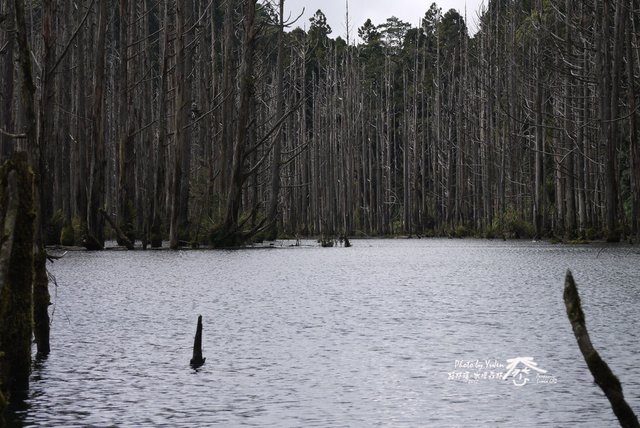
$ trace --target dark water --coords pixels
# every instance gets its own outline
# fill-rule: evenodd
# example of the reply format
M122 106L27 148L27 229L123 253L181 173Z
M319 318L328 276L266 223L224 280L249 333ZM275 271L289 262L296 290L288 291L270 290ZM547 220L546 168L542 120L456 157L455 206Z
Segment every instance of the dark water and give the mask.
M525 242L498 242L463 240L365 240L348 249L308 247L228 251L70 253L51 268L58 282L52 331L53 352L48 360L34 369L28 408L19 415L25 426L268 426L283 427L396 426L520 426L616 426L615 418L604 395L593 382L575 342L562 301L564 272L571 267L578 283L593 343L620 378L630 405L640 412L640 357L638 351L640 324L640 249L628 247L574 247ZM519 378L489 379L507 368L486 368L487 361L500 364L517 357L531 357L551 383L539 383L535 369ZM188 366L198 314L203 314L205 365L196 373ZM530 381L522 387L514 385L526 377ZM473 368L455 367L470 362Z

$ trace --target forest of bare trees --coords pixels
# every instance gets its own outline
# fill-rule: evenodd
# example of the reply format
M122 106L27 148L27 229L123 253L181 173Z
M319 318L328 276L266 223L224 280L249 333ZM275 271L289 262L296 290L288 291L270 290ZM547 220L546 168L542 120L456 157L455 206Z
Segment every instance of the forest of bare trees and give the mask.
M284 15L284 0L267 2L252 0L0 0L0 160L8 159L14 151L26 151L35 174L37 210L41 233L35 242L103 248L110 235L122 245L160 246L164 240L173 248L189 245L233 246L259 239L289 236L432 235L577 239L637 240L640 234L640 156L636 94L640 69L640 6L637 0L491 0L479 17L478 32L470 38L464 17L454 10L443 12L435 4L427 9L418 28L393 17L380 24L358 23L357 33L334 37L321 10L306 24Z

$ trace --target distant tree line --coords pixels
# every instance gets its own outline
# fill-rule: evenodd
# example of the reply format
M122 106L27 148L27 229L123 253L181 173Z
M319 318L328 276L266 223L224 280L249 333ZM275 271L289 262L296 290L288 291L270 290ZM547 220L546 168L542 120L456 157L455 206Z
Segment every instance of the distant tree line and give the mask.
M463 235L605 239L639 238L640 180L637 92L640 63L640 9L636 0L491 0L479 17L479 32L469 37L464 17L454 10L444 13L433 3L417 28L394 17L377 26L367 19L356 31L335 39L323 13L317 10L305 31L284 14L284 0L259 3L255 0L36 0L24 2L25 34L16 25L15 0L0 0L0 159L6 159L16 150L31 151L39 194L42 229L46 243L81 244L91 249L103 248L107 232L123 243L139 241L155 248L167 240L172 248L203 243L229 247L253 240L298 235ZM27 45L34 77L33 99L21 95L25 77L19 62L22 38Z

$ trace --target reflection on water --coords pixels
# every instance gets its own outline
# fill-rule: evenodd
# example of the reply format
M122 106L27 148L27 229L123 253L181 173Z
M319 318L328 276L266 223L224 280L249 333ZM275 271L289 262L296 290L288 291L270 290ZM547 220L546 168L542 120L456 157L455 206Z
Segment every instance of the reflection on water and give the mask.
M603 393L594 384L576 345L561 299L565 269L571 268L580 288L592 340L622 382L630 406L640 411L640 358L637 353L640 294L639 249L627 247L566 247L541 243L437 240L355 240L353 248L283 247L268 250L70 253L51 268L57 279L51 356L34 369L29 399L18 415L24 426L370 426L615 426L616 420ZM517 357L531 357L556 383L536 383L537 370L518 372L531 380L523 387L514 386L513 378L495 379L502 363ZM207 363L196 372L189 367L197 315L204 319L203 350Z

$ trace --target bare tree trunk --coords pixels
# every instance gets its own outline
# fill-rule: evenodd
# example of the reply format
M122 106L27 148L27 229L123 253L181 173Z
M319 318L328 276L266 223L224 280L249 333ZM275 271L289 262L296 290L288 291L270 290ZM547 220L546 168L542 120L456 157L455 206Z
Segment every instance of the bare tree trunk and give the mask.
M536 125L535 134L535 168L534 201L534 224L536 239L540 239L543 235L544 199L544 164L543 160L544 144L543 111L542 59L541 52L542 49L541 38L542 28L538 28L536 38L536 50L535 55L536 59L535 70L535 82L536 86L535 97L535 121ZM541 16L543 12L541 0L536 0L536 8ZM543 25L538 20L538 26Z
M45 356L50 352L49 337L49 322L48 307L50 303L50 297L48 287L48 275L46 271L45 233L45 226L51 214L52 196L52 189L44 183L53 183L48 170L46 159L47 147L50 143L45 139L54 138L55 133L53 125L55 86L53 80L53 67L55 62L56 42L54 23L55 19L55 0L43 0L43 8L42 31L44 46L44 56L42 62L40 117L40 128L35 149L37 153L34 158L36 191L34 198L36 213L34 244L34 281L33 285L34 311L34 332L39 356Z
M93 125L92 139L93 149L91 153L87 217L87 233L85 245L89 250L102 250L104 246L104 223L99 211L104 205L106 160L104 104L105 74L105 41L108 17L107 12L107 6L108 0L98 0L98 10L95 54L96 54L93 98L94 102L92 113Z
M605 157L606 219L607 241L616 242L620 240L620 232L618 228L618 180L617 155L618 141L620 135L617 122L611 122L618 120L620 84L620 78L622 74L623 60L623 49L625 44L624 31L627 21L627 9L621 0L615 2L616 7L613 31L613 50L611 54L608 40L609 24L609 9L610 5L607 1L603 3L602 22L602 43L601 47L604 51L602 69L603 67L601 95L603 106L602 122L604 142L606 149Z
M2 420L1 413L8 400L13 396L19 399L23 398L28 388L31 365L32 310L33 300L32 290L33 272L34 216L32 215L34 202L32 192L34 188L33 177L24 154L19 154L0 168L0 228L3 238L0 244L0 424ZM25 30L23 9L20 4L16 10L23 25L17 27ZM26 48L26 35L18 32L19 43ZM29 132L31 143L35 143L35 127Z
M576 209L575 186L575 167L574 154L575 148L573 126L575 122L572 116L575 109L573 102L573 90L571 86L572 82L568 73L565 81L564 120L564 125L565 131L563 135L565 151L567 150L566 161L566 223L565 234L572 239L576 231ZM566 18L565 34L566 42L566 54L570 60L574 59L571 23L573 4L571 0L566 0L565 4L566 8Z
M0 97L0 127L6 131L11 132L14 128L15 124L12 105L14 98L14 65L15 33L8 30L14 20L14 0L2 0L3 12L6 17L6 24L3 23L5 38L0 40L0 44L6 44L0 55L2 62L0 68L1 76L0 81L2 92L2 97ZM0 160L7 159L13 151L14 143L10 137L6 135L0 135Z
M271 168L271 190L267 215L267 221L269 225L268 240L274 240L277 238L278 228L277 217L281 183L280 172L280 168L282 148L282 141L284 137L284 133L281 125L275 136L275 140L273 148L273 160ZM285 0L279 0L279 22L278 47L276 69L276 120L280 120L284 114L284 101L283 76L284 72L283 68L284 44L283 36L284 30L284 4Z
M130 27L129 17L134 15L130 13L130 4L128 0L120 0L119 41L120 54L119 83L120 87L119 102L118 130L119 134L118 161L118 225L131 243L135 243L135 152L133 100L130 96L129 84L131 50L129 46L134 39L129 35L134 31ZM124 241L118 239L118 245L124 245Z
M234 144L231 181L227 201L227 208L223 230L225 235L231 235L238 232L238 219L242 197L242 189L246 176L244 171L245 149L249 134L248 130L250 119L249 115L251 98L253 90L253 66L256 30L255 25L255 0L244 0L244 35L242 55L239 78L240 90L240 100Z
M633 54L632 43L632 31L627 32L626 54L628 89L629 116L630 162L631 166L630 170L631 176L631 201L632 205L631 214L631 230L633 238L637 241L640 241L640 143L638 139L637 121L638 117L637 111L636 88L634 70L635 58ZM635 25L633 25L633 33L635 33ZM633 5L632 1L629 5ZM631 20L633 22L633 16Z
M226 197L230 187L230 170L229 165L233 148L234 130L233 132L234 115L235 93L235 85L233 81L233 72L235 59L234 50L235 45L234 24L235 5L237 0L226 0L223 29L224 29L223 44L224 42L223 65L223 86L222 95L224 98L222 109L222 131L218 158L220 163L220 193Z
M171 0L164 0L163 26L164 25L162 42L162 46L160 50L161 63L160 82L158 92L158 130L155 145L156 157L155 161L154 184L154 189L152 201L152 214L153 218L151 228L151 247L158 248L162 246L163 224L164 202L166 198L166 190L165 186L166 178L165 169L166 157L166 148L168 140L167 133L167 100L169 57L168 51L169 47L170 26L169 13Z
M170 248L177 249L184 241L188 240L188 189L189 171L184 167L189 165L188 158L190 150L190 146L187 136L187 126L189 115L190 102L188 95L188 88L190 84L187 78L188 69L187 64L186 42L187 30L185 26L185 5L189 3L176 0L176 40L175 44L176 58L176 74L175 123L176 144L173 173L171 219L170 228Z
M581 302L576 285L571 272L567 271L565 282L564 299L567 314L580 350L595 381L605 394L610 402L612 408L622 427L629 428L635 428L640 427L637 417L624 398L622 386L607 364L593 347L586 327L585 316L581 306Z

